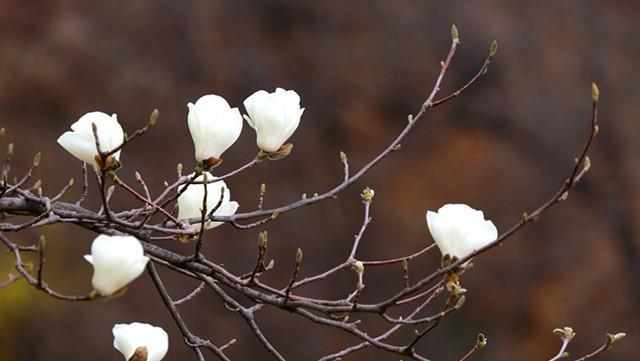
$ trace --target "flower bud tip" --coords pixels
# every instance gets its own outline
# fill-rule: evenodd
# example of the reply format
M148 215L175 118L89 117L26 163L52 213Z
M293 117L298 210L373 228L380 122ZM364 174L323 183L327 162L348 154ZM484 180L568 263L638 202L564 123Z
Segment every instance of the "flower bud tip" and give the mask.
M496 40L493 40L490 46L489 53L489 57L492 58L496 55L498 49L498 45Z
M458 30L455 24L451 26L451 37L453 42L457 44L459 44L460 43L459 34Z
M598 85L594 82L591 85L592 102L597 102L599 99L599 89Z
M43 153L39 152L35 154L33 160L33 165L34 167L38 167L40 163L42 155L42 154Z

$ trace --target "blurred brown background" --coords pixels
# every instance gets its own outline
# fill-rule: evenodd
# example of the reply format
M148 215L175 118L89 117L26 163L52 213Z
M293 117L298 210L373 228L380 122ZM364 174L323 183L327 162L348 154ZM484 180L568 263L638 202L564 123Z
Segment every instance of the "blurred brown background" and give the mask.
M477 332L485 333L491 343L475 360L546 360L558 351L559 341L551 329L570 324L579 334L569 349L576 357L600 346L605 332L626 331L629 337L601 360L634 360L640 327L640 261L638 133L640 125L637 99L640 5L637 1L292 1L49 1L1 0L0 5L0 122L16 145L15 170L26 170L35 151L44 152L44 163L37 176L45 179L45 192L53 195L71 176L80 181L80 164L56 144L56 138L84 113L95 109L116 114L128 132L142 126L151 110L159 107L161 115L157 128L125 148L120 176L134 183L133 171L139 170L156 192L165 180L174 180L177 162L193 167L193 150L186 123L186 103L208 93L222 94L234 107L255 90L280 86L298 91L307 110L293 139L296 148L286 160L262 163L228 182L242 210L254 209L260 182L268 182L266 206L276 206L333 186L342 176L337 152L345 150L355 170L380 151L405 124L407 113L416 112L431 86L449 46L449 25L457 23L463 42L445 81L442 95L462 84L478 70L493 38L499 42L499 52L487 76L462 97L430 113L403 143L402 151L393 154L338 199L291 213L266 226L271 236L269 255L276 259L276 270L265 278L279 287L286 284L297 246L306 252L303 274L309 275L343 261L362 219L359 191L367 185L376 189L372 223L363 242L359 256L364 259L402 256L416 251L430 242L423 214L450 202L463 202L483 210L502 231L518 220L520 214L541 204L562 184L589 129L591 80L597 81L601 90L601 133L592 151L593 170L563 204L495 250L478 258L462 282L470 291L463 310L447 319L418 349L435 361L457 359L473 344ZM170 333L171 345L167 360L192 359L146 274L124 296L108 302L73 304L50 299L20 283L0 290L0 360L116 360L122 358L112 347L111 326L117 322L143 321L163 326ZM215 295L206 291L182 310L196 333L219 344L238 338L228 353L233 360L269 360L241 319L223 308ZM311 360L355 342L351 337L309 323L284 312L264 311L258 319L277 347L292 360ZM43 229L49 240L46 279L55 287L72 294L89 291L91 267L80 256L88 252L93 235L74 226ZM240 274L254 265L257 229L242 232L225 225L207 235L208 256ZM375 301L403 286L399 268L367 271L364 301ZM256 155L254 132L246 125L239 141L225 153L220 172L230 171ZM341 297L354 286L353 275L349 273L306 291L312 296ZM412 265L413 279L434 269L440 258L433 252ZM177 298L187 293L196 283L166 274L171 293ZM371 350L352 355L348 360L397 360L391 355ZM115 195L115 204L121 209L133 204L126 194ZM10 258L3 253L0 264L3 279L10 270ZM29 232L12 238L26 243L35 239L39 233ZM190 246L167 244L172 249L188 254ZM77 186L65 199L75 200L80 191ZM97 204L93 183L89 194Z

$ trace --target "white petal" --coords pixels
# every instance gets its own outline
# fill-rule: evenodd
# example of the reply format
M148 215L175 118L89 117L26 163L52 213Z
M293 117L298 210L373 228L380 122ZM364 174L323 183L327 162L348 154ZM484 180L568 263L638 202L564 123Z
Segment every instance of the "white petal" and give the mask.
M94 141L88 139L82 135L73 132L67 131L58 138L57 142L70 153L77 158L85 163L94 164L95 162L94 158L97 153Z

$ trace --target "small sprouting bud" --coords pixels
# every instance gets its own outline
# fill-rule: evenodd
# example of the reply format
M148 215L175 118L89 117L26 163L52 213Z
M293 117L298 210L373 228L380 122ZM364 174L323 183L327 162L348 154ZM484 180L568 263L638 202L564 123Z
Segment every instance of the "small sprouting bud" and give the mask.
M478 349L484 348L487 344L488 341L485 335L481 333L477 335L476 346Z
M363 201L363 202L368 203L372 202L372 200L375 194L375 191L372 189L368 187L366 187L362 192L361 197Z
M584 160L583 168L583 172L587 172L590 169L591 165L591 161L589 157L587 155Z
M364 265L362 261L357 261L353 263L352 262L351 268L359 274L362 274L364 271Z
M92 125L92 131L95 137L96 134L97 136L97 126L95 122L92 122L91 127ZM126 136L125 134L125 138L126 140Z
M599 88L595 82L594 81L591 85L591 90L592 100L593 102L597 102L599 99Z
M594 135L597 135L599 132L599 127L600 126L596 125L594 127Z
M359 282L356 285L356 290L359 294L365 287L365 285L363 283Z
M150 127L155 126L157 122L157 120L159 116L159 111L156 107L156 109L154 109L150 115L149 119L149 123L148 123Z
M165 180L164 182L163 180L163 185L166 187L170 186L169 185L169 183Z
M451 37L453 42L457 44L461 43L460 42L458 30L454 23L451 28Z
M40 188L42 184L42 180L40 179L38 179L33 185L31 188L31 189L35 189Z
M37 193L39 197L43 197L43 191L41 186L40 186L38 187L37 188Z
M303 252L299 247L296 252L296 264L300 265L302 261L303 257Z
M176 167L176 170L179 175L183 174L182 173L183 168L183 164L182 163L178 163Z
M611 347L613 344L626 336L626 333L622 332L614 334L606 334L607 340L607 342L606 340L608 346Z
M527 221L529 218L529 216L527 212L523 212L522 215L522 219L523 221Z
M259 248L263 250L267 248L268 240L268 234L266 230L261 232L260 232L258 236L258 242Z
M316 191L313 195L314 198L318 197L318 193Z
M347 155L342 151L341 150L339 154L341 162L347 162Z
M498 49L498 45L496 40L493 40L490 46L489 53L489 57L492 58L496 55Z
M275 211L273 214L272 212L271 219L274 220L278 217L280 213L279 211Z
M571 327L566 326L562 328L557 328L553 330L553 333L557 336L562 338L571 339L575 336L575 332L574 331Z
M68 182L68 186L70 187L74 185L75 181L74 178L70 178Z
M301 197L302 201L303 200L307 199L307 194L305 193L303 193Z
M267 271L273 269L275 265L275 260L273 259L271 259L265 268Z
M413 114L409 114L407 118L409 123L413 123L415 120Z
M563 192L559 198L560 201L566 201L568 197L569 193L569 191L564 191L566 192Z
M35 154L33 160L33 165L34 167L38 167L40 163L42 155L41 152L39 152Z
M7 146L7 150L6 152L8 157L9 157L13 156L14 152L14 145L13 143L9 143Z
M457 310L459 310L464 304L466 300L466 297L463 295L459 297L454 308Z
M38 250L43 251L45 249L46 243L46 239L44 235L41 235L38 240Z
M260 188L260 193L262 194L266 193L266 183L261 183Z
M140 173L137 171L135 171L135 179L139 182L143 181L142 180L142 177Z
M5 128L0 128L0 140L1 142L4 138L6 133Z
M404 273L408 272L409 268L409 263L407 259L403 259L402 262L402 269Z
M396 144L392 149L393 151L397 151L401 149L402 145L400 144Z

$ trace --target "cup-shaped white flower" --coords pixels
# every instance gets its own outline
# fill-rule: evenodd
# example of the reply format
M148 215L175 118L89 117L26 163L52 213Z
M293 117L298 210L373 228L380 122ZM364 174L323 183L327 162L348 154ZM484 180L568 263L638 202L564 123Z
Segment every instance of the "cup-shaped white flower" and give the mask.
M102 112L94 111L84 115L71 126L72 131L67 131L58 138L57 142L70 153L77 158L86 163L91 164L99 168L96 158L98 155L92 124L96 125L97 134L100 145L100 150L104 152L108 152L116 148L122 144L124 140L124 133L122 128L118 122L116 114L110 116ZM119 160L120 154L120 150L112 155L117 160Z
M146 355L146 361L160 361L166 354L168 350L168 335L162 328L143 323L134 322L130 324L115 324L112 330L114 338L113 345L124 357L127 361L131 359L133 355L137 353L139 360L141 356Z
M101 296L108 296L113 294L120 290L139 276L144 270L149 260L144 254L142 245L138 239L132 236L118 236L100 235L92 242L91 255L84 255L85 259L93 265L94 270L92 280L92 286Z
M195 104L188 102L188 125L194 143L196 160L200 162L213 158L216 160L220 159L222 153L230 147L238 138L242 130L243 120L238 108L231 108L227 101L223 98L217 95L205 95L198 99Z
M459 259L463 258L475 251L496 240L498 235L497 229L493 223L489 220L485 220L484 215L482 211L476 210L465 204L448 204L443 206L436 212L428 211L426 215L426 219L429 230L434 240L441 252L443 256L448 254Z
M265 152L270 153L277 152L298 127L304 108L300 108L300 97L295 91L276 88L275 92L269 93L264 90L259 90L254 93L244 100L244 105L248 113L245 118L250 126L256 131L258 147Z
M206 187L206 214L208 215L214 209L213 215L218 216L229 216L235 214L239 206L237 202L231 201L230 190L223 180L213 182L216 178L208 172L206 173L207 184L203 184L205 176L201 175L196 178L195 182L202 182L188 185L186 190L178 197L178 218L184 220L195 218L201 219L202 213L203 199L205 195L205 185ZM220 225L224 222L216 222L209 221L205 222L205 229L210 229ZM195 229L200 230L200 223L191 225ZM181 192L185 185L179 187L178 191Z

